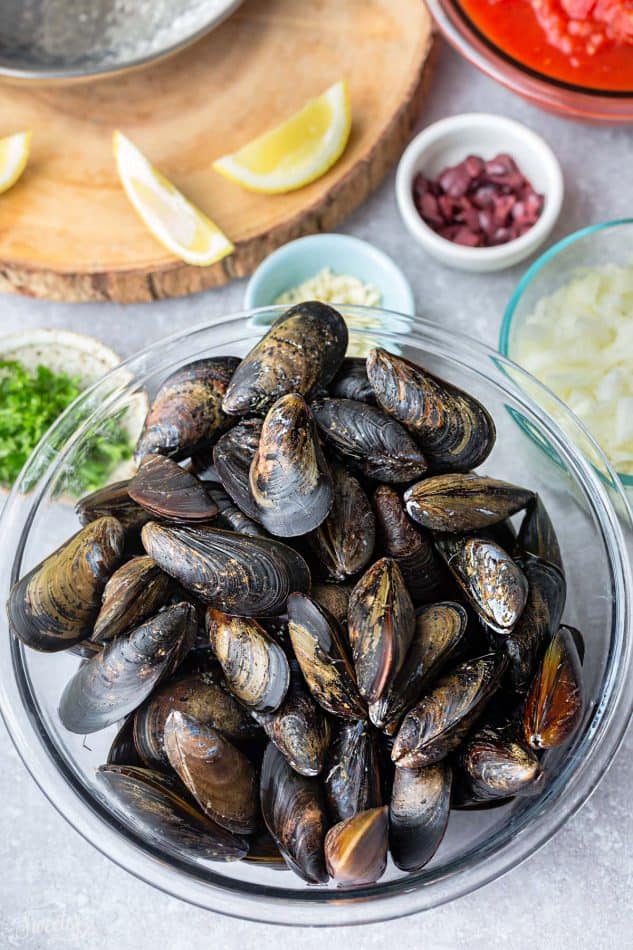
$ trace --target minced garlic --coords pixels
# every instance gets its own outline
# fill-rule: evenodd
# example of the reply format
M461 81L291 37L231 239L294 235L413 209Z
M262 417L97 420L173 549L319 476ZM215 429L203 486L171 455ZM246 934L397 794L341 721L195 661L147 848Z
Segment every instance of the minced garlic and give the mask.
M329 267L325 267L316 274L299 285L286 291L275 300L275 304L292 305L308 300L315 300L327 303L345 305L380 306L382 298L378 289L374 285L364 283L354 276L334 273Z

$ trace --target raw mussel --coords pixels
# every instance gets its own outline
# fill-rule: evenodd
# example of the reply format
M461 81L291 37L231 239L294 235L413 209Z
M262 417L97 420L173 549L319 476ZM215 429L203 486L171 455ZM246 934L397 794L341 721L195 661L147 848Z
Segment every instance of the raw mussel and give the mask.
M397 866L406 871L417 871L426 865L436 852L443 838L449 819L451 799L452 773L446 762L442 761L424 768L414 769L396 768L389 811L389 838L391 854Z
M401 497L391 486L381 485L376 490L373 497L379 549L386 556L395 560L401 571L408 590L414 603L421 603L436 599L443 585L441 565L436 553L431 535L408 518Z
M548 646L527 697L523 717L523 732L526 741L531 748L538 750L550 749L559 746L572 736L581 721L583 710L583 696L581 666L575 630L562 625Z
M139 462L148 454L161 454L177 459L184 459L210 446L231 423L222 409L222 400L239 361L236 357L222 356L197 360L180 368L166 379L159 389L147 415L136 451L136 457Z
M500 480L471 473L448 473L430 477L409 488L404 497L408 514L417 522L430 530L442 532L463 532L484 528L501 521L525 507L534 496L530 491Z
M307 397L318 385L325 386L332 380L342 363L348 343L348 332L344 321L338 312L326 304L311 301L295 305L275 321L268 332L241 362L234 374L223 401L224 412L239 415L265 411L282 395L293 391Z
M351 592L351 588L343 584L327 583L318 583L312 585L311 592L311 596L314 601L322 607L326 609L340 624L346 623L349 600Z
M143 525L152 519L152 515L131 499L128 492L130 478L103 487L84 497L77 502L75 510L82 525L86 525L106 516L116 518L131 538L135 540Z
M130 497L138 504L156 517L165 520L177 522L203 522L211 520L218 514L218 507L210 497L203 483L194 475L169 458L157 455L144 458L136 474L129 483L128 490Z
M245 514L233 501L225 490L218 484L207 487L207 491L210 498L218 508L218 514L214 523L216 527L253 537L267 537L268 533L263 527Z
M460 769L461 797L473 802L484 802L509 798L521 794L534 793L542 770L536 754L519 740L514 722L509 721L493 722L482 724L468 737L457 754L457 761Z
M152 559L146 556L132 558L116 570L105 585L100 610L94 625L91 639L96 642L103 642L113 639L153 615L166 604L174 586L173 580L158 567Z
M375 537L375 523L371 505L359 481L342 466L336 466L333 470L333 504L330 513L320 526L308 538L309 547L318 560L320 570L331 580L342 581L364 569L369 562L374 551Z
M518 554L529 553L553 564L564 574L564 569L560 547L555 530L543 501L539 496L535 496L524 517L520 527L516 545Z
M328 811L333 822L338 822L351 817L359 812L382 805L380 758L377 735L367 721L342 721L337 723L335 734L328 753L324 777L325 792Z
M374 883L380 878L386 869L388 846L388 808L384 806L362 812L333 826L327 833L325 840L325 855L327 871L338 884L351 886Z
M251 494L250 487L250 469L252 461L259 447L259 442L263 423L262 419L251 419L240 422L219 439L215 446L213 456L216 471L224 489L241 511L253 520L259 521L258 508Z
M89 637L100 608L102 594L108 579L121 560L124 546L124 532L120 523L112 517L103 517L88 524L43 561L22 577L12 588L7 605L9 623L12 633L29 646L40 651L52 652L66 649Z
M375 395L367 376L365 358L359 357L346 357L343 362L338 372L328 387L329 396L350 399L375 405Z
M143 762L138 754L134 741L133 733L134 725L134 716L130 715L124 720L115 737L110 747L107 760L107 765L120 765L143 766Z

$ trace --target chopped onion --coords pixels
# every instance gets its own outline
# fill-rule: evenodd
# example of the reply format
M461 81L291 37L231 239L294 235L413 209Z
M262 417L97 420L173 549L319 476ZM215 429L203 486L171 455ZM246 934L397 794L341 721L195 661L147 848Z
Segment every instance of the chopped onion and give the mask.
M540 300L517 333L514 342L514 358L562 399L582 420L620 473L633 475L633 268L610 264L584 271L552 294Z

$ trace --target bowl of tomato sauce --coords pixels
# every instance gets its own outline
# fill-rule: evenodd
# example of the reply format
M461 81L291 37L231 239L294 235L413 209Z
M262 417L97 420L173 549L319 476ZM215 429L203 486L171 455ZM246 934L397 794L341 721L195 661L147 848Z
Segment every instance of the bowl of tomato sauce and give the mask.
M556 113L589 120L616 123L633 122L633 0L426 0L440 30L461 54L494 79L538 105Z

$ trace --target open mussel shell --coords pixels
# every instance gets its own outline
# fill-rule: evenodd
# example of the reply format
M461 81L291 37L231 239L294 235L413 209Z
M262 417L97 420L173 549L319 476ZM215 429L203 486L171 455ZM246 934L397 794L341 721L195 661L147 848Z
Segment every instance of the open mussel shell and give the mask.
M538 750L550 749L559 746L572 736L582 719L584 705L582 683L581 666L575 633L571 628L561 626L548 646L531 686L526 700L523 717L523 731L525 740L531 748Z
M397 563L390 558L382 558L374 563L365 573L356 585L350 598L348 614L348 627L359 691L368 703L374 703L386 692L403 663L413 637L415 626L415 617L413 605Z
M406 715L397 734L392 753L392 759L400 768L419 768L436 763L444 758L457 747L485 707L497 688L506 665L506 658L499 654L489 654L463 662L441 677L435 684Z
M190 604L182 603L165 609L129 633L107 643L101 652L83 663L66 686L59 703L59 715L63 724L69 731L80 734L96 732L122 719L139 706L149 695L160 680L171 672L175 658L182 654L183 644L191 641L196 625L195 610Z
M553 564L564 574L564 567L559 544L554 527L542 499L537 494L528 508L521 524L517 538L516 547L518 554L530 554L538 557Z
M401 571L410 595L414 603L421 603L436 599L443 583L441 566L433 544L432 536L422 528L412 522L407 515L402 501L399 495L391 486L381 485L376 490L373 497L376 520L378 547L382 554L395 560Z
M318 398L311 405L318 427L326 443L356 469L367 477L389 483L407 483L421 477L427 471L427 463L421 451L407 431L380 408L350 399Z
M242 421L231 429L219 439L214 448L213 454L215 470L225 491L244 514L255 521L259 520L258 508L251 494L250 485L250 467L258 448L263 423L262 419L256 418Z
M222 410L222 400L240 359L228 356L201 359L190 363L180 368L166 379L159 389L147 415L136 449L136 459L140 462L147 454L159 454L178 459L186 458L210 446L231 423Z
M43 561L22 577L11 590L7 604L9 624L12 633L27 645L40 651L53 652L66 649L89 637L100 607L102 594L107 581L121 560L124 546L124 531L120 523L112 517L103 517L88 524Z
M219 826L199 811L189 800L184 789L176 779L159 772L134 766L108 764L97 769L97 781L107 789L109 800L124 823L155 847L168 849L187 859L232 861L244 858L248 851L247 841Z
M375 396L367 375L365 357L347 357L343 361L339 370L327 389L331 397L350 399L375 405Z
M342 581L364 569L369 562L374 551L375 537L375 522L373 512L367 496L358 480L340 465L333 468L333 504L330 512L324 521L308 538L308 545L318 560L321 571L331 580Z
M231 742L243 745L256 736L259 731L257 725L245 709L232 695L216 660L216 669L203 672L195 672L177 676L160 685L137 711L134 717L134 742L139 754L145 763L153 767L168 764L168 758L164 748L164 729L167 718L172 711L183 712L201 723L219 731Z
M107 765L121 765L142 766L143 764L135 745L133 733L134 729L134 716L130 715L124 721L111 744L107 760Z
M218 513L214 526L252 537L267 537L268 533L262 526L247 516L233 501L223 488L219 484L207 487L207 492L209 497L217 507Z
M275 321L268 332L241 362L234 374L223 401L224 412L237 415L266 411L278 398L290 392L296 392L307 397L318 385L325 386L331 381L342 363L348 343L348 333L346 325L340 314L330 306L313 300L293 306Z
M336 619L339 624L346 623L351 588L342 584L325 583L321 584L313 584L311 590L311 595L312 599Z
M463 642L468 620L467 612L460 604L447 601L423 606L416 611L414 635L402 667L384 695L369 707L370 718L375 725L389 733L395 732L403 716L418 700L426 684L441 671Z
M209 607L206 614L206 625L210 643L222 668L230 689L244 705L257 711L272 712L280 706L288 690L290 673L287 657L282 647L254 619L231 616Z
M327 871L336 882L342 885L358 885L375 883L380 878L386 869L388 848L388 807L384 806L364 811L333 826L328 832L325 839L325 855Z
M127 534L134 535L152 518L151 514L131 499L128 493L130 478L103 487L90 494L85 496L76 503L75 510L81 524L86 525L100 518L107 516L116 518L123 527Z
M307 565L301 556L291 548L273 539L251 537L210 527L168 526L152 522L143 528L142 539L146 551L164 571L176 579L182 586L191 591L203 602L229 613L238 613L245 616L273 616L284 611L288 594L293 591L309 591L310 575Z
M339 721L337 725L333 740L328 752L324 777L324 784L328 811L333 822L338 822L351 817L359 812L382 805L381 771L380 766L380 751L378 747L377 735L366 721Z
M257 723L262 726L268 737L282 753L294 770L303 775L310 776L317 776L323 769L327 750L330 742L330 725L327 718L305 687L300 673L291 670L290 685L283 701L275 712L260 712L253 710L252 714Z
M236 834L250 834L257 828L259 813L258 790L255 771L246 756L231 744L222 734L179 711L171 711L167 719L164 731L164 744L171 766L196 800L203 812L219 825Z
M507 482L473 473L448 473L430 477L410 487L404 496L407 511L411 518L428 529L441 532L463 532L484 528L501 521L525 507L534 496L532 492Z
M217 505L210 497L203 483L194 475L169 458L157 455L147 457L143 460L137 473L130 481L128 488L129 495L137 503L156 517L169 521L202 522L212 520L218 513Z
M518 621L526 604L528 595L528 582L521 568L503 548L493 540L482 536L439 535L436 539L436 545L471 605L488 626L498 633L508 633Z
M294 652L308 687L315 700L327 711L341 717L355 719L364 719L367 711L358 689L353 666L349 657L346 643L342 632L334 617L309 596L294 592L288 599L288 626Z
M529 590L526 605L516 625L503 641L503 646L509 659L508 680L515 691L525 692L529 686L539 660L547 643L559 627L566 599L566 584L564 576L554 564L534 556L525 555L516 559L528 580Z
M262 428L258 448L250 467L249 482L251 494L257 510L258 519L270 533L280 537L295 537L315 530L326 518L332 506L333 496L332 478L319 443L312 415L303 397L295 393L289 393L276 401L267 412Z
M394 861L400 869L410 872L419 870L429 862L439 847L447 827L450 811L451 799L452 771L444 761L423 768L417 769L396 768L389 811L389 834L390 850Z
M166 604L174 586L173 580L158 567L152 559L146 556L132 558L116 570L105 585L100 610L94 625L91 639L96 642L103 642L113 639L157 612L160 608Z
M468 737L458 752L457 761L460 772L461 796L472 802L492 801L536 792L540 786L539 780L542 770L537 755L519 740L514 724L505 721L502 723L485 723Z
M379 348L371 351L367 359L367 374L378 401L384 410L400 422L415 435L429 463L435 472L448 471L467 471L480 465L490 453L495 441L495 428L491 417L482 405L469 394L430 374L407 360Z
M326 882L328 877L325 867L323 847L327 825L321 785L317 779L298 774L289 764L273 743L269 743L264 754L260 776L260 790L261 810L266 825L288 866L307 882L315 884Z

